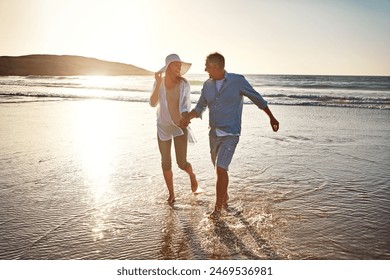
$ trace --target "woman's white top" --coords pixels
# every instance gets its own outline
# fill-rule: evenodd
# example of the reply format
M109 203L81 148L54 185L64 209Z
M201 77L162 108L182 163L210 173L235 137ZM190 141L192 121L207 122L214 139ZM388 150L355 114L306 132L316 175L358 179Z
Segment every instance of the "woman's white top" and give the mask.
M169 111L168 106L166 95L166 90L165 83L163 78L159 89L158 96L157 119L157 129L159 138L163 141L167 141L177 136L180 136L184 134L183 130L174 123L172 119ZM180 114L184 112L190 112L191 108L190 85L188 81L184 79L182 79L179 86L180 93L179 102L179 110ZM188 141L195 144L196 140L192 131L189 126L187 127L188 133ZM153 92L155 88L157 83L155 81L153 88ZM152 106L154 104L149 104Z

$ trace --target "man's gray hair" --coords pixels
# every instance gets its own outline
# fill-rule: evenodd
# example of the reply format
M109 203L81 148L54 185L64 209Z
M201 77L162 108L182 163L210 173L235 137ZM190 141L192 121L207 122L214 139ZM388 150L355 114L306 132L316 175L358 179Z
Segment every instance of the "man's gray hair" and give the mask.
M217 65L220 69L224 69L225 65L225 60L223 56L220 53L216 52L214 53L212 53L207 56L207 61L211 64Z

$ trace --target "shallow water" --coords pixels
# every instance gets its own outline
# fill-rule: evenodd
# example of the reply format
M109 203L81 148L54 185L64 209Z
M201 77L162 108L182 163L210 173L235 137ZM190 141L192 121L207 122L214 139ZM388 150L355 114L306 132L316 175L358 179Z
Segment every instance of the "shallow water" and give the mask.
M230 205L219 222L213 222L206 218L214 203L214 172L209 158L207 132L207 116L202 120L193 120L191 124L199 143L189 147L189 157L204 192L196 196L190 193L189 179L174 166L177 201L172 208L166 204L167 193L161 173L156 139L155 110L144 103L87 100L83 101L38 102L13 104L1 104L0 123L0 253L0 259L390 259L390 157L388 139L390 129L389 110L286 106L273 106L272 110L282 125L278 134L271 131L265 114L251 105L245 105L242 136L230 169Z

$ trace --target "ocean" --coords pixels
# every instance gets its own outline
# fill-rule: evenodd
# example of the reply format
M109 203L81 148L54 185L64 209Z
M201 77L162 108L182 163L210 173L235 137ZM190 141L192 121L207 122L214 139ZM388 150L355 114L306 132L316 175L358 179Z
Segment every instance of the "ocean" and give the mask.
M192 120L191 126L197 140L196 144L188 146L188 157L197 175L202 192L196 196L191 193L188 176L173 164L176 199L173 208L166 203L168 195L162 176L156 138L155 109L149 106L148 101L154 80L152 76L87 77L0 77L0 259L50 259L181 260L246 260L250 259L281 260L333 259L344 260L390 259L390 77L267 75L247 75L248 80L263 95L280 124L280 132L272 132L267 116L246 100L243 115L242 133L230 170L230 203L221 220L215 223L207 218L215 203L215 175L209 155L208 142L208 116ZM186 77L191 83L193 103L197 101L205 76L192 74Z
M246 75L248 80L271 104L282 105L323 106L383 109L390 109L390 77L338 76L271 75ZM0 77L0 91L1 97L0 102L19 102L47 98L95 98L124 101L147 102L154 79L152 76L98 76L46 77L38 76L18 77ZM194 103L198 99L202 85L207 76L203 74L198 75L193 74L186 77L191 83Z

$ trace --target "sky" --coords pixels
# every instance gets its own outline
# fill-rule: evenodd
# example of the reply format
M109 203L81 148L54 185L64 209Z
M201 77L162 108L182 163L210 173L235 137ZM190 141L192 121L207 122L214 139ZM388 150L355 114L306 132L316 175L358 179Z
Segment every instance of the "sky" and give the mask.
M204 73L205 56L213 52L219 52L225 56L227 71L244 74L298 74L341 75L390 75L390 0L197 0L0 0L0 55L15 56L33 54L77 55L130 64L156 72L164 65L166 56L171 53L178 53L183 61L193 63L189 73Z

